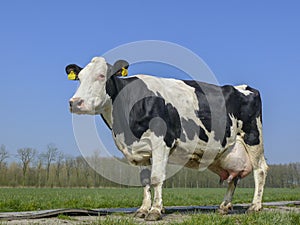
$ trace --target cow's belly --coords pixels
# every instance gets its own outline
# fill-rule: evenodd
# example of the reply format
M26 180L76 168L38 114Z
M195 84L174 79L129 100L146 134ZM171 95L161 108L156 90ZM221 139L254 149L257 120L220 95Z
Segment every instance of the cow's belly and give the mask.
M199 139L197 140L183 142L177 141L171 150L168 161L171 164L181 165L187 167L195 169L201 169L207 167L212 171L218 174L222 180L231 179L238 176L242 178L248 175L252 170L251 163L241 137L237 135L235 143L229 143L229 145L224 148L218 142L210 141L210 144L204 142ZM118 147L131 164L141 166L151 165L152 149L158 149L162 151L165 149L162 147L167 145L163 142L163 137L158 137L152 132L149 131L144 133L141 139L128 146L125 143L122 135L115 138L115 141Z
M124 135L117 135L115 138L115 142L117 146L131 164L136 165L143 165L143 166L151 164L152 151L155 149L162 151L166 148L166 144L164 141L162 136L158 137L152 132L148 130L148 131L144 133L140 139L136 141L131 145L125 145ZM198 139L196 140L187 140L186 142L182 142L178 140L171 149L168 161L171 164L186 166L197 169L197 166L190 166L185 164L189 164L200 159L203 153L204 146L206 146L206 143Z
M195 169L199 169L200 163L200 162L205 151L205 144L197 141L188 141L186 142L178 142L172 151L169 157L168 163L177 165L181 165L187 167Z
M212 140L209 144L199 139L198 140L190 141L178 143L171 153L169 157L169 163L172 164L181 165L190 168L199 170L203 170L207 168L207 166L214 162L216 157L220 155L221 153L225 151L226 147L222 147L219 142Z

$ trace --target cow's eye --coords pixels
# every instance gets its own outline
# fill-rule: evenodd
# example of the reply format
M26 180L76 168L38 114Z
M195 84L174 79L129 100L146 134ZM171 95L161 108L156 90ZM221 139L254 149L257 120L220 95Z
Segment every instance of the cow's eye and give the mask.
M103 74L99 74L101 75L98 75L96 79L101 81L105 79L105 76Z

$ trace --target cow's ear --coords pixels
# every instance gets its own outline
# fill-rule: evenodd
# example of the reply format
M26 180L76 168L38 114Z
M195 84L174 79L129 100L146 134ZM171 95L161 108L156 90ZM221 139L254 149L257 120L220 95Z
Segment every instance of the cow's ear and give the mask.
M127 70L129 66L129 63L127 61L123 60L120 60L116 61L112 67L112 75L120 76L124 76L124 77L128 75L128 70Z
M71 64L67 66L66 66L65 70L68 76L68 79L71 80L76 80L80 79L78 77L78 75L82 69L82 68L78 66L75 64Z

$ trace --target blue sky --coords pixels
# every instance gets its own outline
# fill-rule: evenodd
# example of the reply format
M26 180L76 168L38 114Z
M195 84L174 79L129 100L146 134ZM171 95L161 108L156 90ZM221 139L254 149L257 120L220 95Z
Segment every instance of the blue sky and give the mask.
M269 163L280 163L299 162L300 149L298 144L300 119L299 88L300 78L300 3L296 1L201 1L172 1L168 0L136 1L35 1L31 0L23 1L12 0L0 2L0 23L1 27L0 44L0 94L1 98L0 143L5 145L13 158L17 148L32 147L41 152L45 150L48 143L55 143L64 154L80 155L73 133L72 117L68 109L68 100L76 90L77 84L67 80L64 71L65 66L70 63L85 65L92 57L103 54L113 48L130 42L144 40L159 40L173 42L191 50L202 58L214 73L220 84L237 84L246 83L260 90L263 98L263 110L265 148L266 156Z

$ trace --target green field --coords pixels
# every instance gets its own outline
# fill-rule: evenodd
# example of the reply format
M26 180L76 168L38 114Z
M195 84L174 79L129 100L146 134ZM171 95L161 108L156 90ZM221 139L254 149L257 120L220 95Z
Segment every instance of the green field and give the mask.
M35 188L1 188L0 203L0 212L26 211L65 208L84 208L88 209L105 208L130 207L136 207L140 206L142 199L142 188L107 189L100 189L52 188L37 189ZM267 224L300 224L299 214L293 213L288 213L262 212L249 215L244 215L222 216L216 213L212 214L199 214L190 216L188 219L180 224ZM164 189L163 197L165 206L182 205L219 205L221 202L226 189L221 188L193 189L176 188L172 189ZM264 201L277 201L300 200L300 188L290 189L284 189L266 188L264 196ZM236 190L233 203L250 203L253 195L253 189L240 188ZM109 217L100 223L103 224L113 224L117 223L124 224L134 224L134 220L130 217L125 216L117 221Z
M0 188L0 212L25 211L64 208L106 208L129 207L137 207L141 205L143 192L142 188L105 189L91 189L69 188L43 188L39 189L35 188ZM195 205L220 205L226 190L225 188L209 188L193 189L176 188L172 189L164 189L163 194L164 206ZM290 189L284 189L266 188L263 200L266 201L277 201L300 200L300 188ZM233 203L251 203L254 189L242 188L236 190L234 197Z

